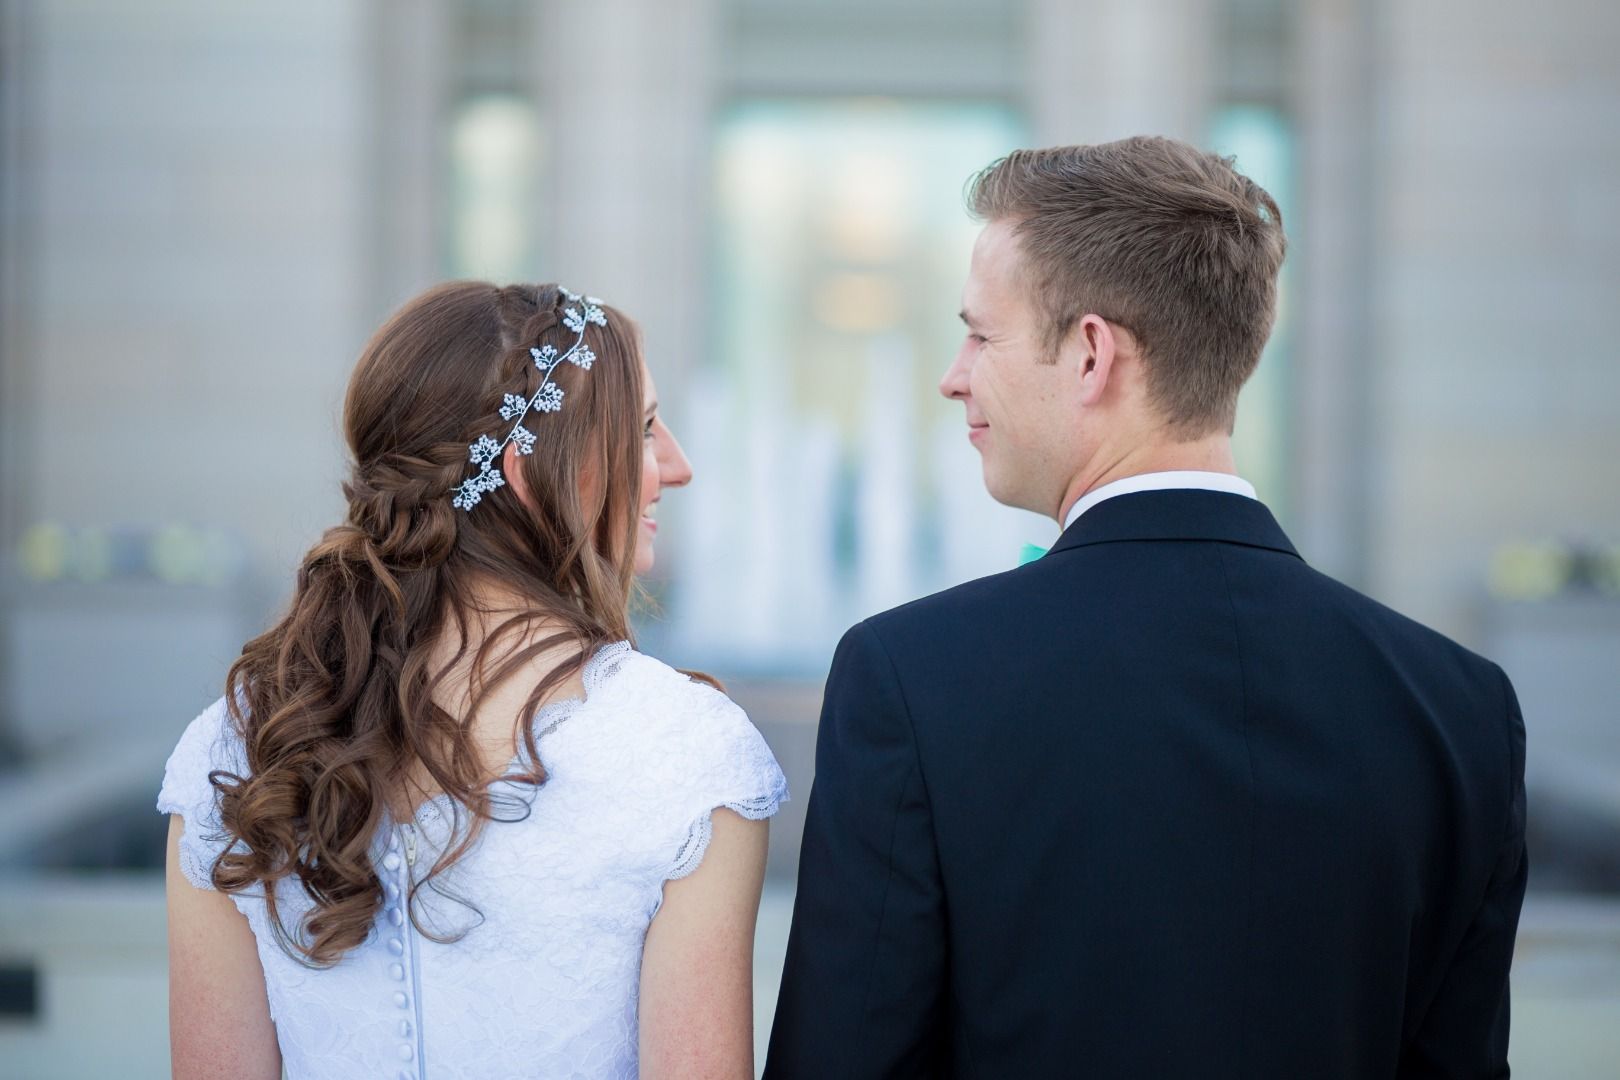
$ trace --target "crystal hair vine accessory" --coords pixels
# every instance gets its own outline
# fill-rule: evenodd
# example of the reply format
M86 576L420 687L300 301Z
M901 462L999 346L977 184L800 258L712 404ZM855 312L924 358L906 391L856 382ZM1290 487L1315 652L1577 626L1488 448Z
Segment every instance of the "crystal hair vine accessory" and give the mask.
M509 444L515 444L519 454L528 455L534 452L536 437L523 423L530 411L557 412L562 406L564 390L553 382L553 374L560 364L567 361L588 372L596 356L583 340L588 323L606 327L606 318L599 299L574 293L566 288L558 287L568 304L564 311L563 326L577 335L572 346L560 355L552 344L529 349L535 367L544 375L540 386L530 398L508 392L499 411L503 420L515 422L503 440L498 441L488 434L469 445L469 459L480 471L460 484L451 503L456 508L469 511L488 493L506 484L501 472L494 464Z

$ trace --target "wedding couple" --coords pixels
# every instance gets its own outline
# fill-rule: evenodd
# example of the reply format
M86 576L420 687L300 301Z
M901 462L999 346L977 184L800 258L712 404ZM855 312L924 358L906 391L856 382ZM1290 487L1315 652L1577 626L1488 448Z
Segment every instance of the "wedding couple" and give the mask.
M965 340L940 389L960 403L993 497L1056 518L1065 531L1043 559L865 620L840 643L826 687L794 919L765 1073L772 1078L909 1077L1326 1078L1507 1076L1507 977L1524 885L1524 730L1509 682L1496 666L1310 569L1232 465L1234 405L1271 329L1285 241L1274 201L1224 160L1170 140L1144 138L1011 154L975 178L970 202L983 222L962 295ZM177 1077L751 1077L751 953L770 817L787 794L782 774L755 728L712 682L635 651L627 618L637 576L653 564L658 498L693 475L661 413L633 322L595 299L560 288L457 283L421 295L376 332L354 372L345 407L348 516L305 556L287 616L242 651L221 701L190 725L169 763L158 807L170 815L171 1044Z

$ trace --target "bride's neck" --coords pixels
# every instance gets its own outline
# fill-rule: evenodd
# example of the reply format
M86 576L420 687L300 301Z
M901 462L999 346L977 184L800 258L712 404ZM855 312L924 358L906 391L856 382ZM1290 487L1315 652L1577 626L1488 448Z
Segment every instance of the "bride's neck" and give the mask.
M560 666L576 660L572 635L528 658L509 677L492 684L487 681L512 655L568 629L562 620L537 615L523 625L499 635L479 671L474 671L484 644L510 619L533 611L533 607L512 594L488 589L478 591L460 629L454 617L449 617L430 643L427 672L437 680L432 696L435 705L463 724L483 765L495 776L513 757L521 740L517 722L536 686ZM419 762L410 768L400 797L404 806L411 806L438 790ZM568 698L585 696L581 671L570 671L546 693L541 705Z

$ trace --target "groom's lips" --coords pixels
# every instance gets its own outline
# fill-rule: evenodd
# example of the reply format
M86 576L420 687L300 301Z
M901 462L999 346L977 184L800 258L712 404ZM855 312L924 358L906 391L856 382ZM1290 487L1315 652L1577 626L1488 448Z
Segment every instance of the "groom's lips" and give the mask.
M987 423L977 424L969 422L969 438L971 442L977 443L984 432L988 430L989 425Z

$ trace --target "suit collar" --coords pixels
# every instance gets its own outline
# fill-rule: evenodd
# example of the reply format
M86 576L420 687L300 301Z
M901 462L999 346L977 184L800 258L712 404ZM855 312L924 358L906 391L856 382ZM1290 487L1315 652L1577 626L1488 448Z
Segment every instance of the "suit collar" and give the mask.
M1124 541L1181 540L1225 542L1274 550L1298 557L1298 553L1265 505L1245 496L1202 490L1179 489L1141 492L1112 497L1086 511L1067 529L1050 549L1052 553L1081 546Z

